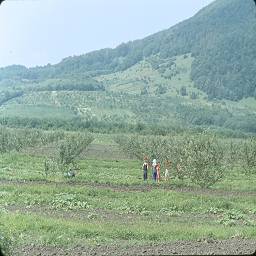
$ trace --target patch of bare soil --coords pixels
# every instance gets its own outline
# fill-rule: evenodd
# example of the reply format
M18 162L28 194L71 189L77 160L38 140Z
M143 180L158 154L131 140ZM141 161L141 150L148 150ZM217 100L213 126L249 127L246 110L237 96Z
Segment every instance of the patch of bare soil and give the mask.
M123 160L132 159L119 148L118 145L114 144L103 145L91 143L86 150L83 151L80 156L82 158L86 157L86 158L109 160ZM50 156L48 157L55 155L58 147L57 142L53 142L43 146L41 144L40 146L28 147L22 150L21 152L32 156Z
M19 250L15 250L15 255L26 256L52 256L56 255L61 256L73 255L71 256L92 255L124 255L128 256L133 255L246 255L253 254L256 249L256 240L250 240L246 239L234 238L235 239L221 240L188 241L180 241L166 244L162 244L138 246L139 245L133 246L99 245L94 247L86 246L78 246L74 248L64 249L64 248L44 246L28 245L23 247Z
M91 143L88 147L81 155L81 157L86 156L86 158L98 159L115 160L123 160L132 159L120 149L118 145L114 144L102 145Z
M41 145L32 147L28 147L21 150L21 153L32 156L48 156L48 157L52 156L56 153L57 145L57 141L53 142L43 146Z

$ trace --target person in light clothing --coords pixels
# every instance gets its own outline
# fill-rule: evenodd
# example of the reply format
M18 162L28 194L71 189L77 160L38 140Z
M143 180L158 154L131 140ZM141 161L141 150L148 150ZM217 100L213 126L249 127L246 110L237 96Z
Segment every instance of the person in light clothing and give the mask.
M165 169L165 175L164 173L165 180L166 182L169 178L169 170L167 169Z
M152 164L152 177L154 182L156 182L157 177L157 173L156 166L157 166L156 159L153 159Z
M165 181L168 181L169 179L169 170L171 166L171 161L167 160L165 165L166 165L165 173L164 178L165 176Z

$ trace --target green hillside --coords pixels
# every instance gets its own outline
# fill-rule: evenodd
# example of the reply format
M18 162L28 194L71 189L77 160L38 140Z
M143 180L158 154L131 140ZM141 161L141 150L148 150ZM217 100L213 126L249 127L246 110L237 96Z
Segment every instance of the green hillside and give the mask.
M140 40L124 43L113 49L104 49L79 56L65 58L58 64L32 68L16 65L11 66L0 69L0 118L2 124L40 126L45 119L51 127L54 123L59 122L57 126L66 126L65 122L72 120L79 127L92 127L103 126L115 128L118 123L122 128L130 125L138 128L150 126L154 127L158 126L182 128L187 127L209 127L234 130L245 132L256 132L256 79L254 75L256 51L255 45L256 37L256 10L252 0L217 0L200 11L193 17L170 28Z
M237 100L245 97L252 96L255 92L255 86L256 82L252 71L256 69L254 60L256 56L255 41L255 32L256 10L252 0L218 0L202 10L195 16L168 29L155 34L144 39L130 42L121 45L114 49L105 49L89 53L84 55L66 58L58 64L28 69L22 66L13 66L0 69L0 80L16 79L17 80L22 79L37 80L56 77L62 77L68 74L86 74L89 76L94 76L100 73L111 73L115 71L122 71L136 64L145 58L156 55L158 55L162 58L171 58L177 55L191 53L194 57L191 74L191 77L194 82L196 87L206 92L210 98L224 98L233 100Z
M162 60L159 56L148 58L131 67L124 71L120 71L105 75L94 77L94 84L101 85L98 90L73 90L74 86L66 89L60 86L66 79L48 79L37 84L31 84L27 87L19 84L22 94L5 101L0 108L0 117L4 121L11 120L9 124L13 125L13 121L17 125L17 118L22 118L18 122L22 126L29 124L30 127L45 127L44 123L46 118L50 123L49 127L55 126L65 128L68 121L74 129L73 123L79 122L78 127L107 127L112 130L118 123L122 127L129 125L142 125L142 129L149 127L168 127L172 130L187 127L208 127L235 130L245 132L255 132L256 114L256 102L254 98L244 99L238 102L223 100L209 101L207 95L195 87L189 75L193 58L189 55L182 55Z

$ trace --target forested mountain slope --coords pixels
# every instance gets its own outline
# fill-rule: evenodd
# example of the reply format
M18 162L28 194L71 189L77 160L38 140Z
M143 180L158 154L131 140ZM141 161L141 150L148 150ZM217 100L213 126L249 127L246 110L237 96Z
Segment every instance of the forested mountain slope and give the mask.
M86 76L94 76L99 74L125 70L145 58L154 55L158 55L162 58L168 58L182 54L191 53L194 58L191 73L191 77L196 87L207 93L210 98L223 98L235 100L254 95L255 93L256 78L253 73L256 68L255 58L256 56L256 9L252 0L218 0L203 9L193 17L170 28L143 39L121 44L116 49L104 49L79 56L65 58L58 65L50 65L28 69L22 66L13 66L0 69L0 79L40 79L65 77L65 75L76 74L81 73Z

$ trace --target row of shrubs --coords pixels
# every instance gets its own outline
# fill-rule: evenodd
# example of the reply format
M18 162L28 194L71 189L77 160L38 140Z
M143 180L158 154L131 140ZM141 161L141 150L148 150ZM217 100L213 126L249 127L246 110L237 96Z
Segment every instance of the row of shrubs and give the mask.
M45 145L49 143L49 142L53 142L60 139L64 136L64 132L58 131L44 131L37 129L14 129L3 127L0 126L0 153L4 153L12 151L12 150L19 151L24 148L29 147L31 147L37 145Z

